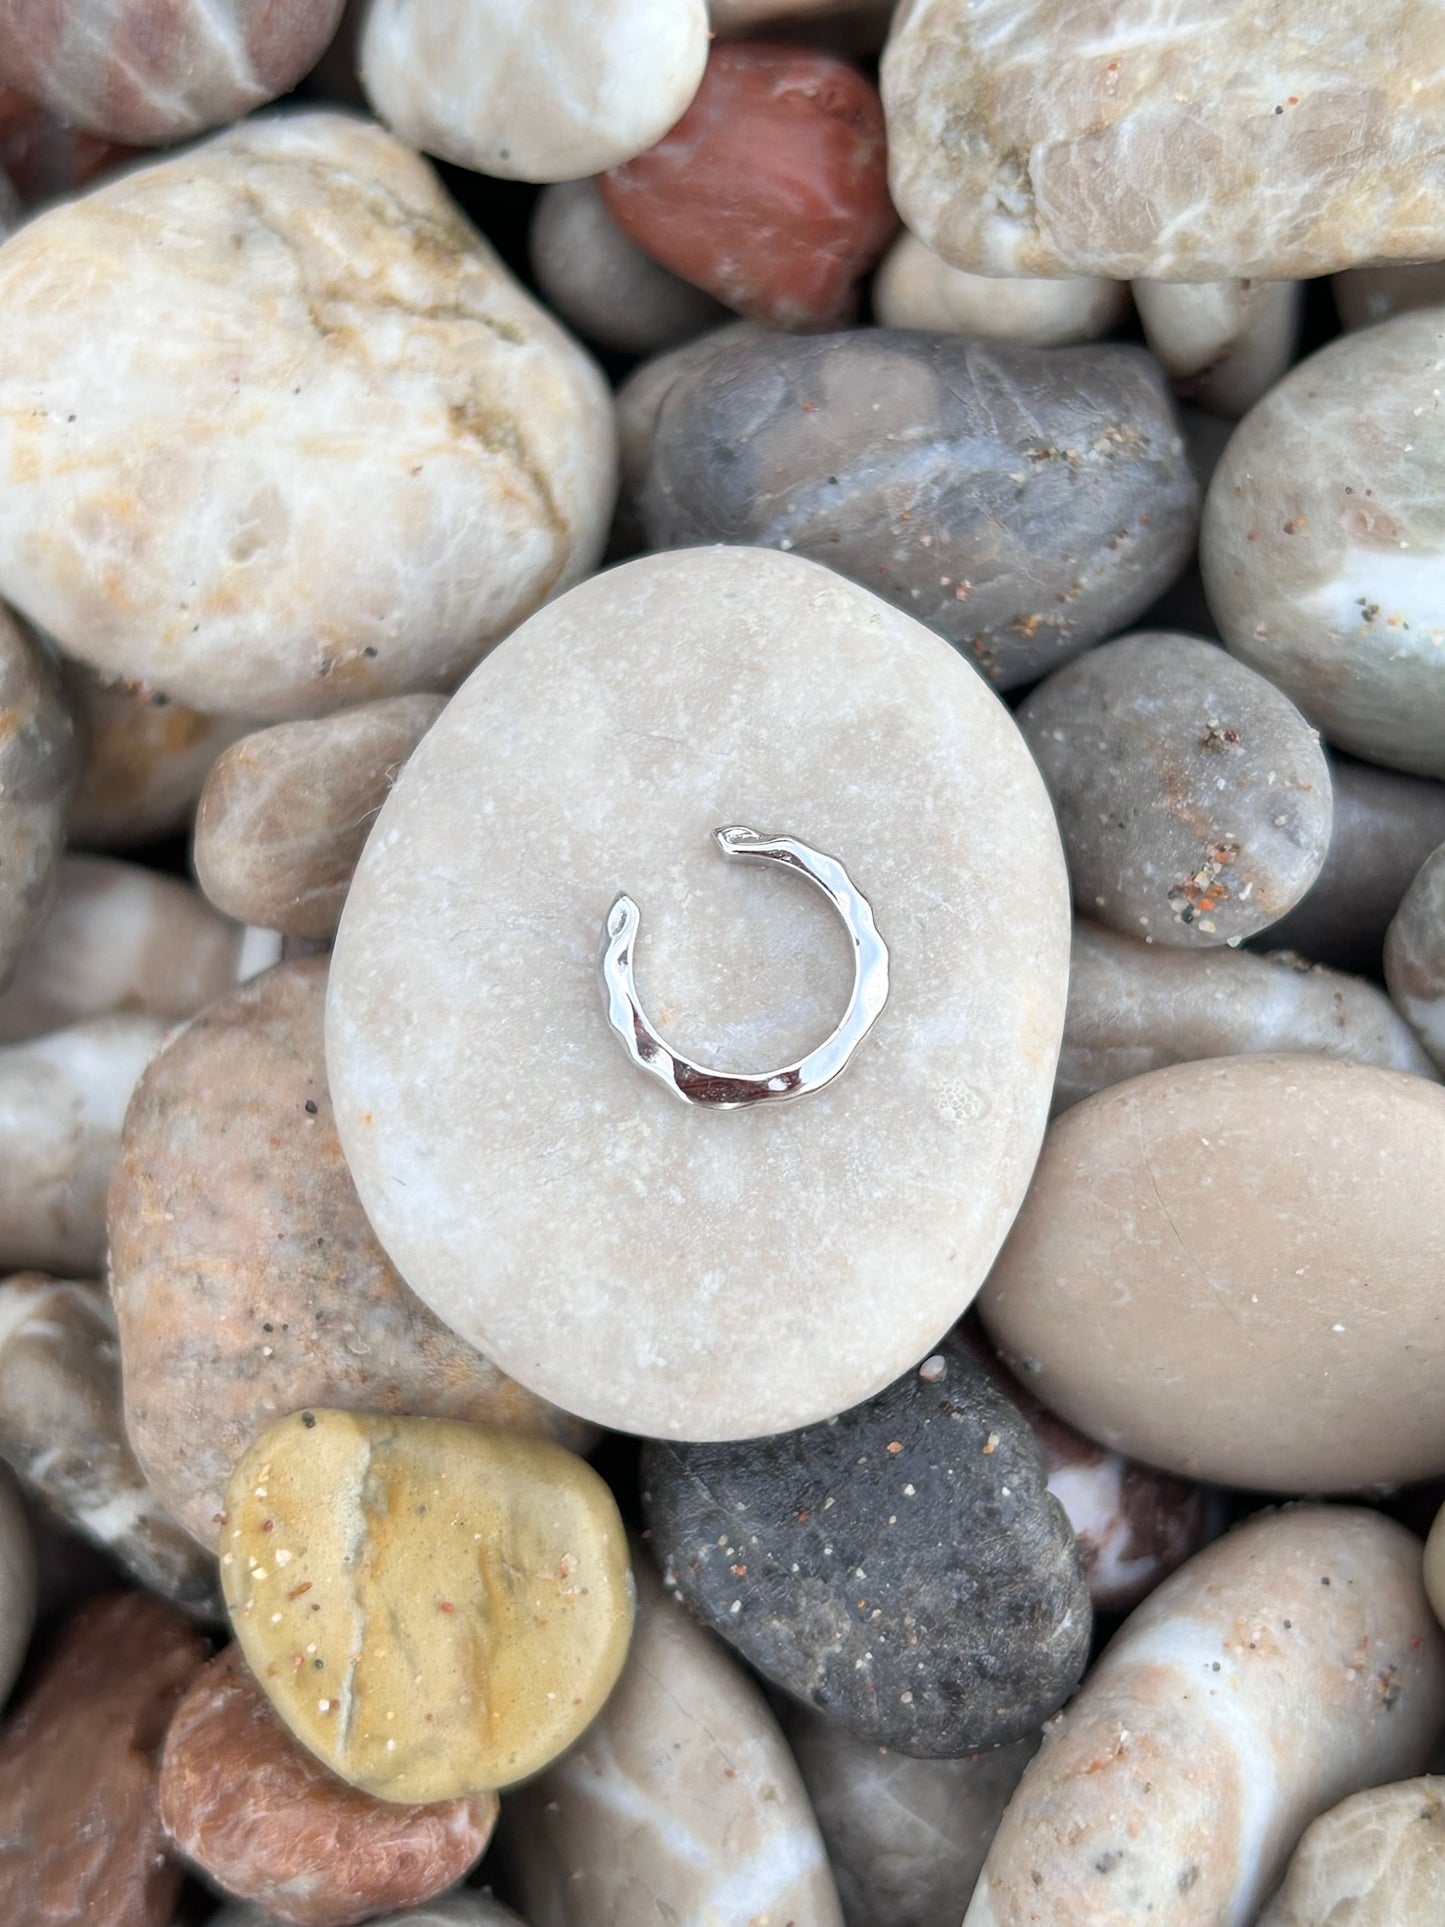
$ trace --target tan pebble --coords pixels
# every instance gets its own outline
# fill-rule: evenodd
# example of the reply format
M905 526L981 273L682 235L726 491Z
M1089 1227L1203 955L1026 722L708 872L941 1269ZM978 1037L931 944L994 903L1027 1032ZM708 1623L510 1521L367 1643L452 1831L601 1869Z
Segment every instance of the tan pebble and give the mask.
M240 1460L224 1503L248 1557L283 1544L295 1555L285 1574L227 1569L227 1602L242 1650L277 1711L299 1740L344 1779L381 1800L430 1803L510 1784L544 1767L584 1729L607 1698L625 1658L631 1628L633 1591L625 1535L609 1490L584 1462L549 1441L524 1439L448 1420L398 1418L317 1408L281 1420ZM290 1657L309 1640L318 1651L308 1666L293 1670ZM450 1528L456 1516L482 1535L480 1544Z
M1301 1839L1280 1889L1260 1917L1256 1927L1436 1927L1445 1915L1445 1779L1426 1776L1369 1789L1350 1797L1313 1822Z
M885 326L929 329L1045 347L1072 345L1097 339L1125 321L1130 306L1128 284L1097 277L1011 279L970 274L944 261L915 236L905 231L882 262L874 286L874 303L879 321Z

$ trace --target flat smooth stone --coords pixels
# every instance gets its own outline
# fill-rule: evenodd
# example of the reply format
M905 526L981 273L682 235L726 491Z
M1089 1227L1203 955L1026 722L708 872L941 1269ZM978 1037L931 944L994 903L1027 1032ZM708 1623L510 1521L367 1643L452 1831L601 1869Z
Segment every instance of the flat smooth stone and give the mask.
M1312 1822L1299 1841L1280 1889L1258 1919L1257 1927L1435 1927L1445 1911L1445 1777L1425 1776L1370 1788L1352 1796Z
M918 0L898 12L881 68L894 198L908 226L944 257L973 272L1006 275L1103 274L1135 279L1302 278L1370 262L1438 259L1445 250L1445 18L1432 0L1339 0L1301 13L1244 0L1216 0L1206 9L1160 8L1157 0Z
M1445 1473L1445 1411L1437 1394L1445 1357L1445 1329L1438 1316L1441 1196L1445 1196L1445 1089L1422 1078L1336 1059L1261 1054L1210 1060L1153 1071L1084 1100L1054 1122L1028 1197L979 1303L984 1322L1004 1357L1038 1397L1094 1439L1185 1476L1274 1491L1347 1491Z
M1250 1921L1308 1821L1362 1787L1422 1770L1445 1723L1445 1639L1433 1623L1420 1583L1420 1542L1397 1523L1364 1508L1306 1505L1259 1514L1202 1552L1153 1592L1127 1621L1026 1770L995 1837L964 1927L1017 1927L1032 1920L1076 1927L1230 1927Z
M1445 375L1445 317L1428 308L1340 338L1302 362L1263 399L1233 436L1209 486L1201 530L1200 561L1210 606L1229 650L1283 688L1331 743L1371 760L1418 775L1445 777L1445 623L1438 590L1445 558L1445 526L1435 505L1445 482L1445 418L1438 406Z
M329 993L327 1055L340 1137L370 1221L414 1291L506 1371L568 1410L654 1437L735 1438L787 1430L858 1404L921 1358L968 1304L1018 1207L1046 1113L1065 995L1068 905L1057 834L1038 774L1007 711L945 643L911 618L817 565L770 551L727 548L647 557L588 582L522 626L461 690L404 771L365 850L339 930ZM671 1040L710 1063L746 1069L785 1063L827 1038L847 1000L853 970L841 922L813 891L718 855L713 828L743 821L800 837L847 864L893 956L889 1004L839 1080L794 1102L718 1113L687 1106L632 1064L606 1022L595 964L608 904L624 888L640 904L639 987Z
M537 1772L572 1742L603 1705L626 1659L635 1598L625 1534L609 1489L587 1464L556 1444L442 1419L394 1418L317 1408L288 1417L262 1435L239 1462L227 1489L221 1560L223 1588L239 1644L274 1707L296 1738L345 1781L381 1799L409 1804L447 1800L513 1783Z

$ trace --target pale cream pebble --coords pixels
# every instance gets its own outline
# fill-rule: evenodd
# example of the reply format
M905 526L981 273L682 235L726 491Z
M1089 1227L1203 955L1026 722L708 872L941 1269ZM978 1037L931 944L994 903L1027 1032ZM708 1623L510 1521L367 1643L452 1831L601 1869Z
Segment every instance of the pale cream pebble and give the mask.
M188 829L205 778L219 753L253 726L244 716L208 716L137 684L109 682L83 663L62 660L62 679L81 737L81 767L66 819L71 844L98 850L130 849Z
M1420 1543L1400 1525L1364 1508L1305 1505L1257 1515L1194 1558L1150 1595L1111 1643L1025 1773L998 1829L964 1927L1028 1927L1043 1921L1085 1927L1247 1927L1305 1826L1351 1792L1421 1770L1445 1723L1445 1636L1431 1617L1420 1579Z
M534 182L566 181L596 174L650 149L683 116L701 80L709 46L706 0L373 0L360 32L360 69L363 86L375 113L409 144L480 173Z
M654 354L721 322L726 312L717 301L648 257L622 232L604 202L594 178L548 185L538 197L529 234L529 256L537 287L555 313L585 338L613 351L631 354Z
M443 696L417 695L382 699L325 718L278 724L244 737L221 755L209 774L197 810L192 859L203 890L217 908L242 921L291 936L326 942L334 933L354 867L377 814L407 757L445 707Z
M1435 307L1445 300L1445 261L1347 270L1332 277L1331 289L1342 325L1348 330L1374 325L1399 313L1425 307Z
M979 276L951 266L912 234L904 230L880 266L872 291L877 318L884 326L936 330L1044 347L1071 345L1094 340L1122 324L1130 309L1128 284L1099 277L1036 279Z
M0 1453L28 1487L71 1527L109 1552L140 1585L213 1617L219 1610L215 1564L165 1512L147 1484L126 1437L122 1413L119 1354L114 1312L104 1288L89 1282L59 1280L32 1271L0 1281Z
M1234 279L1209 282L1135 281L1133 295L1149 346L1170 376L1177 393L1229 419L1241 417L1285 374L1293 359L1301 325L1304 288L1300 281Z
M432 169L378 127L342 113L308 110L242 123L183 155L123 174L37 217L0 249L0 299L8 319L0 392L0 460L14 479L0 501L0 591L74 655L109 677L137 681L199 711L281 720L456 680L529 611L595 565L616 488L611 398L598 368L512 277L445 195Z
M1445 843L1441 844L1425 861L1404 896L1386 934L1384 957L1386 982L1395 1001L1435 1063L1445 1070Z
M1307 1828L1291 1860L1284 1882L1259 1918L1256 1927L1435 1927L1445 1916L1445 1778L1426 1776L1367 1789L1346 1799Z
M165 1039L168 1024L153 1016L119 1013L104 1016L0 1049L0 1270L41 1269L62 1275L96 1275L104 1261L106 1246L106 1193L127 1107L136 1082Z
M1262 956L1227 947L1192 953L1141 941L1081 918L1075 922L1068 1006L1053 1105L1056 1114L1101 1089L1173 1063L1262 1052L1303 1052L1351 1059L1439 1080L1436 1069L1391 1001L1372 982L1277 952Z
M24 952L0 997L0 1042L15 1042L113 1011L137 1011L176 1021L185 1019L238 980L244 934L238 925L214 910L196 889L178 879L123 860L77 853L62 858L56 898L49 915Z
M531 1927L638 1927L641 1921L707 1923L777 1922L799 1927L842 1927L843 1917L822 1839L799 1772L773 1715L752 1677L667 1594L645 1554L637 1559L638 1613L628 1663L604 1710L567 1755L507 1801L502 1826L519 1900Z
M1206 8L1161 7L1153 0L912 0L897 16L881 67L894 199L907 225L945 258L973 272L1015 276L1098 273L1136 279L1304 278L1367 263L1437 259L1445 250L1445 19L1431 0L1339 0L1285 17L1250 0L1216 0Z

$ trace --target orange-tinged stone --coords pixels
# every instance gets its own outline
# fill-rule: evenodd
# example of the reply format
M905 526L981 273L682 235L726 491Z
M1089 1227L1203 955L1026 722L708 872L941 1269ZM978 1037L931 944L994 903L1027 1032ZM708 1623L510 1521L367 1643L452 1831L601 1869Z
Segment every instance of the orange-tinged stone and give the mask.
M271 1702L294 1735L344 1780L384 1800L424 1804L510 1784L538 1771L579 1736L606 1700L626 1656L633 1614L633 1588L624 1530L608 1487L581 1459L549 1441L488 1431L460 1422L318 1409L295 1413L265 1433L238 1463L228 1488L222 1546L222 1584L240 1646Z
M688 112L656 147L600 176L604 200L630 240L662 264L744 315L785 328L826 327L846 318L852 309L854 285L882 253L898 224L887 190L886 143L881 104L873 84L847 63L829 55L756 41L717 47Z

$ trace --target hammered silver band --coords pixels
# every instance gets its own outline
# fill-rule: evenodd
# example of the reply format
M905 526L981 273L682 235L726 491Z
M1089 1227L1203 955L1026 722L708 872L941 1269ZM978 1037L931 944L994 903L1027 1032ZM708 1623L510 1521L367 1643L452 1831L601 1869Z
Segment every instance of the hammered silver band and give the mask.
M633 956L640 924L640 909L630 896L618 894L605 921L599 968L607 1019L631 1059L689 1105L719 1110L790 1100L820 1089L840 1075L883 1009L889 993L889 954L868 902L839 860L786 835L760 835L749 828L734 826L715 830L715 839L724 856L781 865L805 878L833 905L848 931L854 958L854 984L847 1008L830 1037L801 1059L773 1071L752 1073L717 1070L686 1059L664 1041L642 1011L635 983Z

